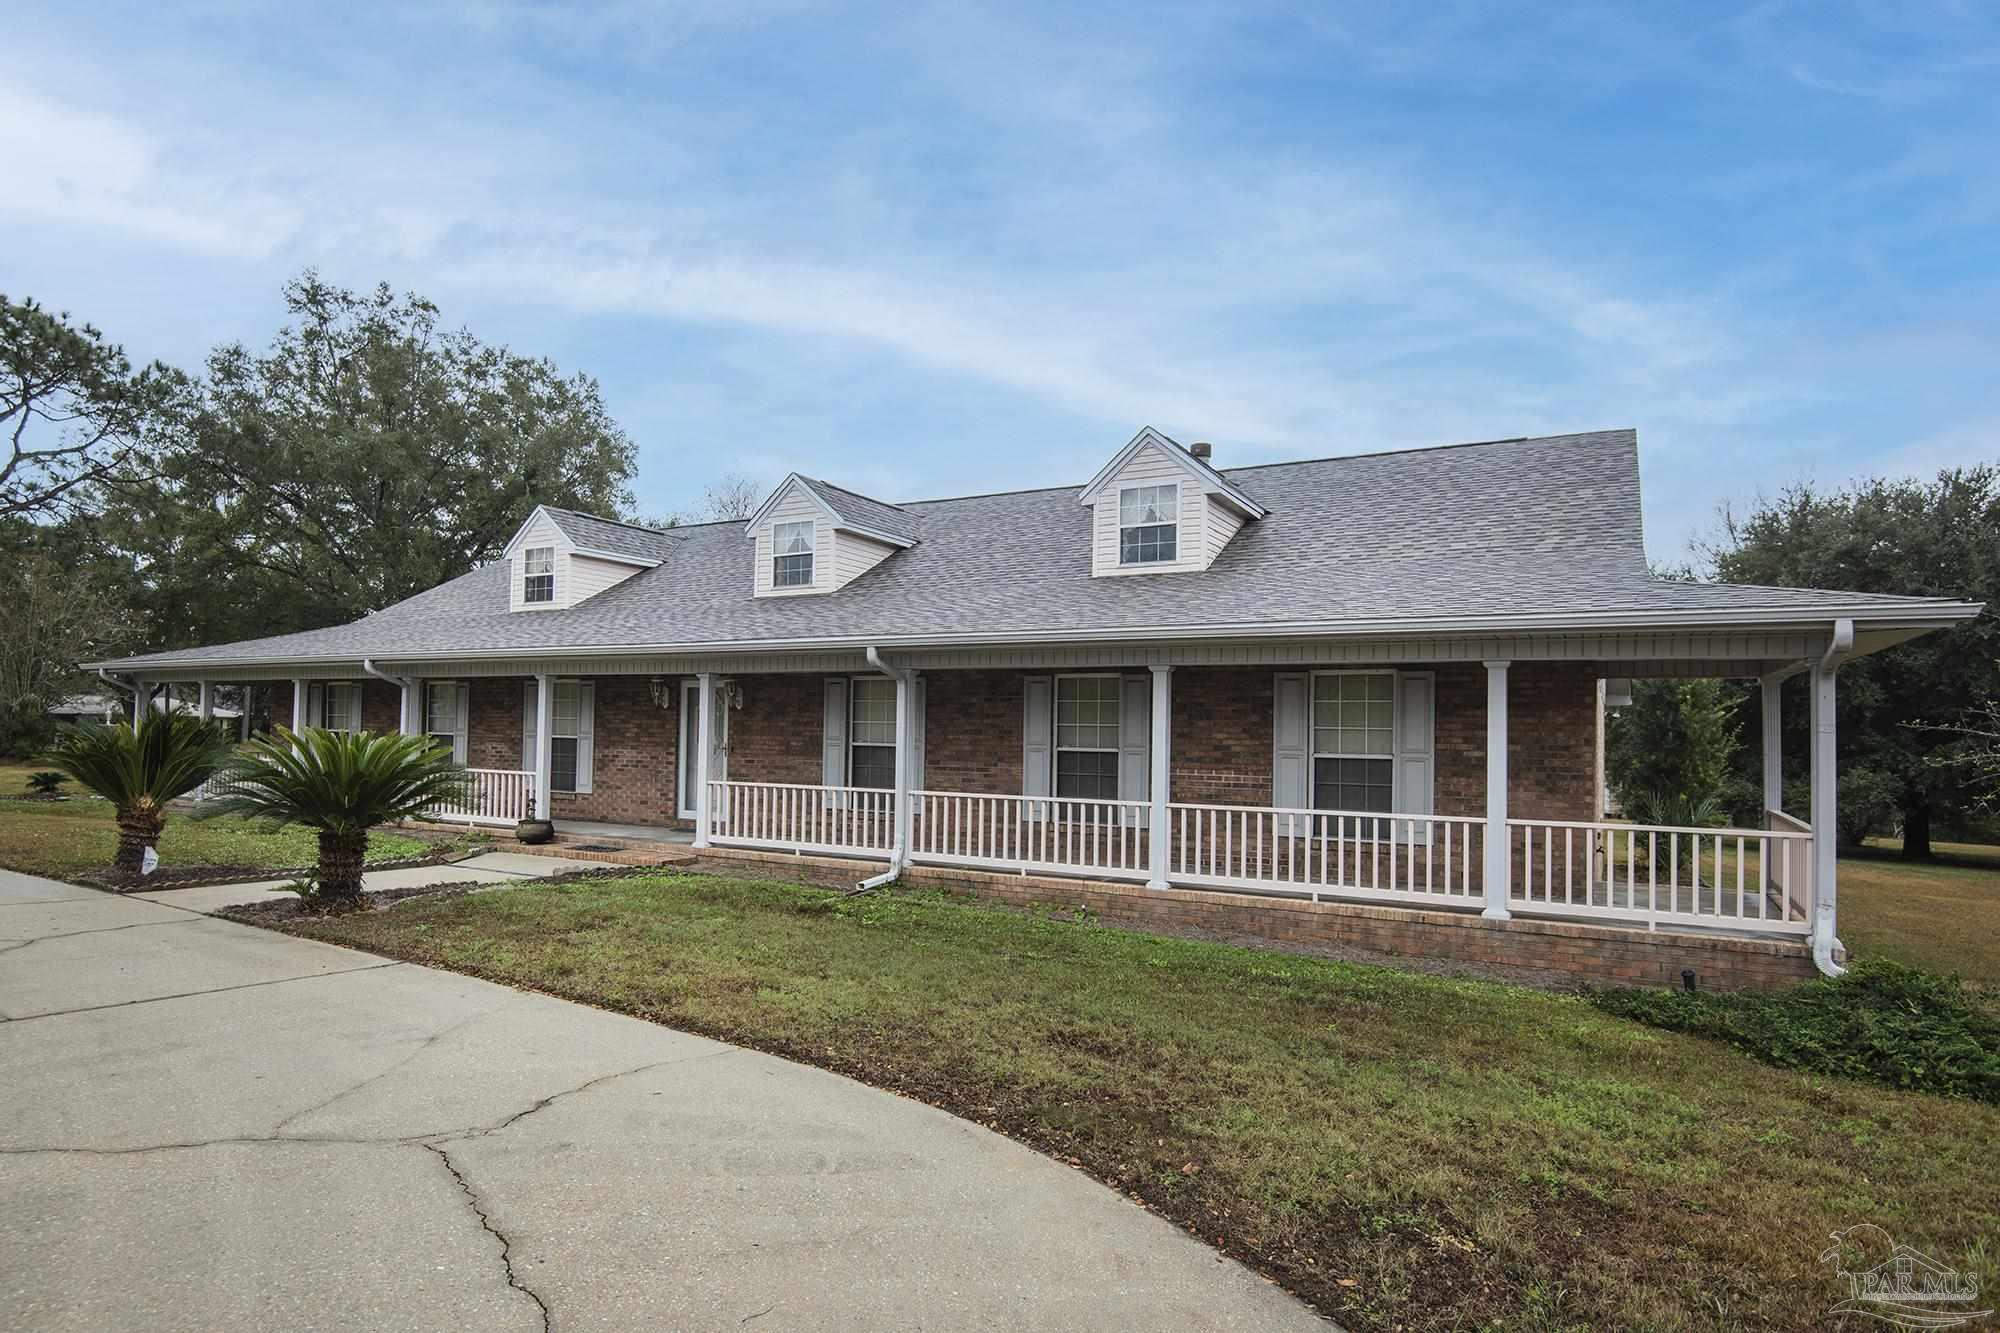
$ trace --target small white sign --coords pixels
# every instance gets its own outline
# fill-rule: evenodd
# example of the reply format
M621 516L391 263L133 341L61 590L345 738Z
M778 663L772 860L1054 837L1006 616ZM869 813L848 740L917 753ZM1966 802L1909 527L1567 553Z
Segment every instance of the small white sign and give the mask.
M149 846L144 849L142 861L142 876L150 876L157 868L160 861L157 852L154 847Z

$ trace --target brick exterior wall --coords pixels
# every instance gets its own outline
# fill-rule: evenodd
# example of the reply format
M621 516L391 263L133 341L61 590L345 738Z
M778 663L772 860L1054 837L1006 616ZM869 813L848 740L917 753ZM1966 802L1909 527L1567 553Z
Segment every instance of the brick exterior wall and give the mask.
M1263 806L1271 800L1274 668L1180 668L1174 672L1172 800ZM1509 766L1511 812L1520 817L1587 820L1594 813L1595 673L1589 665L1521 663L1510 669ZM670 711L654 708L645 677L597 677L595 790L589 796L556 795L557 817L640 823L673 823L680 699ZM1023 679L1030 672L985 670L926 673L926 785L937 790L1016 794L1021 790ZM822 773L823 676L767 674L738 677L745 706L728 714L729 776L735 780L818 784ZM1438 814L1482 815L1485 801L1485 671L1478 663L1437 666L1435 803ZM522 678L483 678L470 682L469 763L479 767L516 768L521 762ZM395 725L395 690L376 681L387 728Z

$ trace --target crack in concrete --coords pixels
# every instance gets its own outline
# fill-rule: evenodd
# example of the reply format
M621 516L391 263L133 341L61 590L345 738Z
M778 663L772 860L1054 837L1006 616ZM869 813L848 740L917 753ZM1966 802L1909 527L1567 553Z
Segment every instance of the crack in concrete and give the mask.
M539 1310L544 1333L551 1333L552 1313L547 1301L521 1280L513 1262L511 1238L495 1225L481 1204L478 1194L444 1148L435 1143L424 1143L423 1147L437 1157L459 1187L481 1226L499 1242L501 1248L500 1257L508 1285L532 1300Z
M20 1022L114 1009L296 982L409 965L397 959L362 966L206 989L108 1003L13 1017L9 1021Z
M288 1114L272 1126L271 1134L275 1136L296 1120L322 1110L403 1069L445 1037L501 1009L505 1005L497 1005L492 1008L468 1016L425 1037L407 1054L387 1067L339 1091L319 1102Z
M125 925L64 932L34 937L0 952L10 952L37 943L103 933L113 933L138 929L189 925L199 918L129 923Z
M582 1093L602 1084L659 1068L740 1053L738 1048L727 1048L691 1056L673 1057L598 1076L578 1085L543 1097L524 1109L516 1112L490 1125L451 1131L426 1137L444 1141L455 1139L483 1137L498 1133L562 1100Z

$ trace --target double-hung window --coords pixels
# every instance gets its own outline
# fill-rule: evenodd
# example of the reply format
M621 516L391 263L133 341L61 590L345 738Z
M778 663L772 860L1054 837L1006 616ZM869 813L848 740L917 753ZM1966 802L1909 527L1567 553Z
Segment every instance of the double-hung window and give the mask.
M360 731L361 695L361 684L353 682L330 682L324 685L321 696L322 704L317 724L329 731L352 733Z
M425 731L431 741L446 748L456 762L465 763L466 718L465 713L465 688L459 684L451 682L426 682Z
M895 719L896 683L892 678L856 678L850 683L849 784L856 787L889 789L894 786L896 725Z
M1055 793L1057 797L1079 799L1114 799L1118 798L1120 743L1121 679L1115 675L1057 676L1055 683Z
M528 604L553 603L555 595L554 547L529 548L523 552L523 603Z
M592 790L594 687L590 681L560 680L554 682L551 705L551 765L549 787L552 792L587 793ZM529 682L524 691L523 768L532 772L536 766L538 703L535 683Z
M1121 565L1174 562L1178 558L1177 521L1179 488L1177 483L1124 487L1119 493L1119 560Z
M815 523L809 519L804 521L776 523L773 528L773 586L777 588L810 587L814 581L814 559Z
M1312 804L1316 809L1385 814L1393 810L1394 773L1393 724L1394 675L1387 673L1344 672L1315 674L1312 684Z

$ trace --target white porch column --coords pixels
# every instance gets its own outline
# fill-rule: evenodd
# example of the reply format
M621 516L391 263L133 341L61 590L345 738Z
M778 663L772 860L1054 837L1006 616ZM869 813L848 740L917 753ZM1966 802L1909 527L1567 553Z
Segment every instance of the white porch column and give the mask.
M1781 708L1783 673L1774 673L1761 678L1761 707L1763 802L1766 811L1783 811L1783 795Z
M696 828L693 846L704 849L710 845L710 761L714 721L713 693L714 679L712 673L703 672L698 675L698 741L695 759L696 787ZM901 747L899 742L899 771Z
M1502 921L1511 917L1508 907L1511 867L1511 836L1508 827L1508 767L1507 752L1508 710L1507 661L1487 661L1487 728L1486 821L1483 872L1485 906L1481 916Z
M205 678L197 682L197 710L199 719L206 724L213 720L214 692L213 683Z
M294 694L291 729L295 732L303 730L307 723L306 717L307 703L307 681L302 678L293 678L292 683Z
M246 682L239 685L239 708L238 735L239 743L246 743L250 736L253 686Z
M553 676L539 673L535 678L537 682L534 790L535 798L535 819L549 821L552 817L551 783L553 746Z
M906 668L895 671L895 753L894 776L894 846L900 850L906 861L913 847L913 810L911 794L911 752L914 739L914 701L913 672Z
M1163 889L1168 886L1170 832L1171 710L1171 666L1153 665L1151 669L1150 739L1149 758L1150 763L1149 888Z
M1815 904L1812 932L1815 959L1824 971L1831 962L1836 937L1837 797L1835 666L1822 663L1814 666L1810 678L1813 705L1810 755L1811 777L1812 880Z

